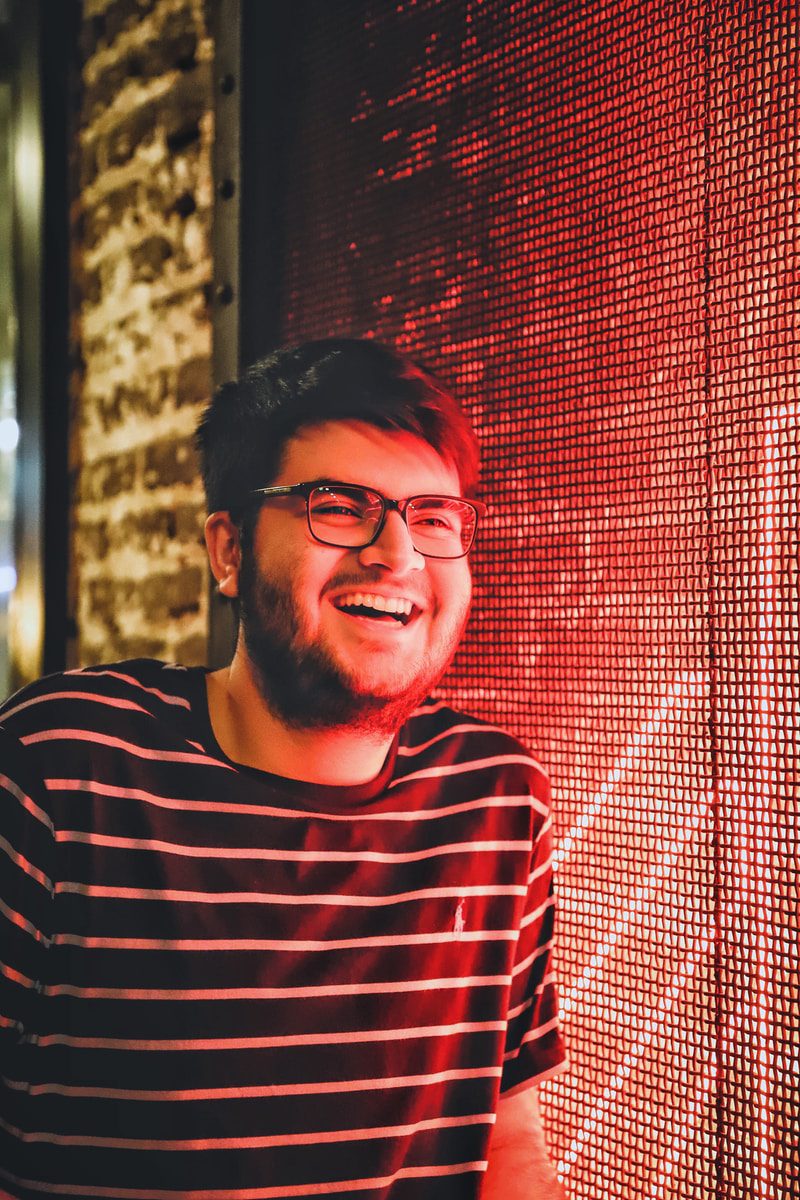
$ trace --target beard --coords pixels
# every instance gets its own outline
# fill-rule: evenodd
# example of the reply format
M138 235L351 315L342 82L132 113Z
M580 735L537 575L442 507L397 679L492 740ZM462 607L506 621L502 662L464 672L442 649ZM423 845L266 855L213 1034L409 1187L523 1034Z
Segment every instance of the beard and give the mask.
M444 642L441 654L427 655L419 671L402 685L385 692L360 688L322 642L303 634L291 587L261 574L253 564L253 556L246 555L239 580L240 632L261 695L270 712L289 728L301 730L348 728L381 737L394 734L437 684L452 659L466 624L469 606Z

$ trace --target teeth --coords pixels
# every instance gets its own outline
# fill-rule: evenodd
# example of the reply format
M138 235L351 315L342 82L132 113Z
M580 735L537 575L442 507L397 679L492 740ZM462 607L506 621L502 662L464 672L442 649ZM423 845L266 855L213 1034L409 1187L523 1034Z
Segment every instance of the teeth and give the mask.
M389 598L367 593L356 592L339 597L335 601L336 606L340 608L354 606L367 607L384 612L410 616L414 606L410 600L399 598Z

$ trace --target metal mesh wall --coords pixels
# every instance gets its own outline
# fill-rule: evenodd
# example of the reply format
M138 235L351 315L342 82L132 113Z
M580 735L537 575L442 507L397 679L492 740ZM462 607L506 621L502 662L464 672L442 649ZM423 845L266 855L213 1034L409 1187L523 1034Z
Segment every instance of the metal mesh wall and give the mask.
M552 773L559 835L560 978L571 1071L545 1089L550 1140L570 1197L787 1199L798 1187L797 754L798 537L797 200L797 10L779 3L500 3L475 0L309 4L301 94L290 158L283 338L372 332L427 360L453 383L479 426L485 462L483 494L493 508L475 557L476 603L471 630L445 685L457 704L505 723L531 746Z

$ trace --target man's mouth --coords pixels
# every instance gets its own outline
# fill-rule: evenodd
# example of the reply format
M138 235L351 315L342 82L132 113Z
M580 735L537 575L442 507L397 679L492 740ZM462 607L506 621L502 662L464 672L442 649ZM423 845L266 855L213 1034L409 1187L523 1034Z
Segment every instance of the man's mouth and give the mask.
M336 597L333 601L334 607L350 616L365 618L389 624L407 625L422 611L410 599L399 597L386 597L370 593L353 592Z

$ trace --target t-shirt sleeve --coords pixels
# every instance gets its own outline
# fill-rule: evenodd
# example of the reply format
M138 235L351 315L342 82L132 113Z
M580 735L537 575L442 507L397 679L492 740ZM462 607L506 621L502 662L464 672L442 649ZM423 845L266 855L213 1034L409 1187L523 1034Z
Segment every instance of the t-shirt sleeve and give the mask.
M566 1053L559 1026L557 994L553 964L553 942L556 908L553 881L553 830L549 784L544 774L538 774L533 787L534 807L544 815L533 843L527 884L528 889L512 974L508 1013L508 1023L500 1093L507 1095L541 1081L563 1068L566 1062Z
M0 1045L6 1050L9 1042L16 1044L26 1029L27 1016L43 974L43 958L47 945L52 903L52 868L54 841L52 822L45 809L44 788L27 767L24 748L0 726Z

